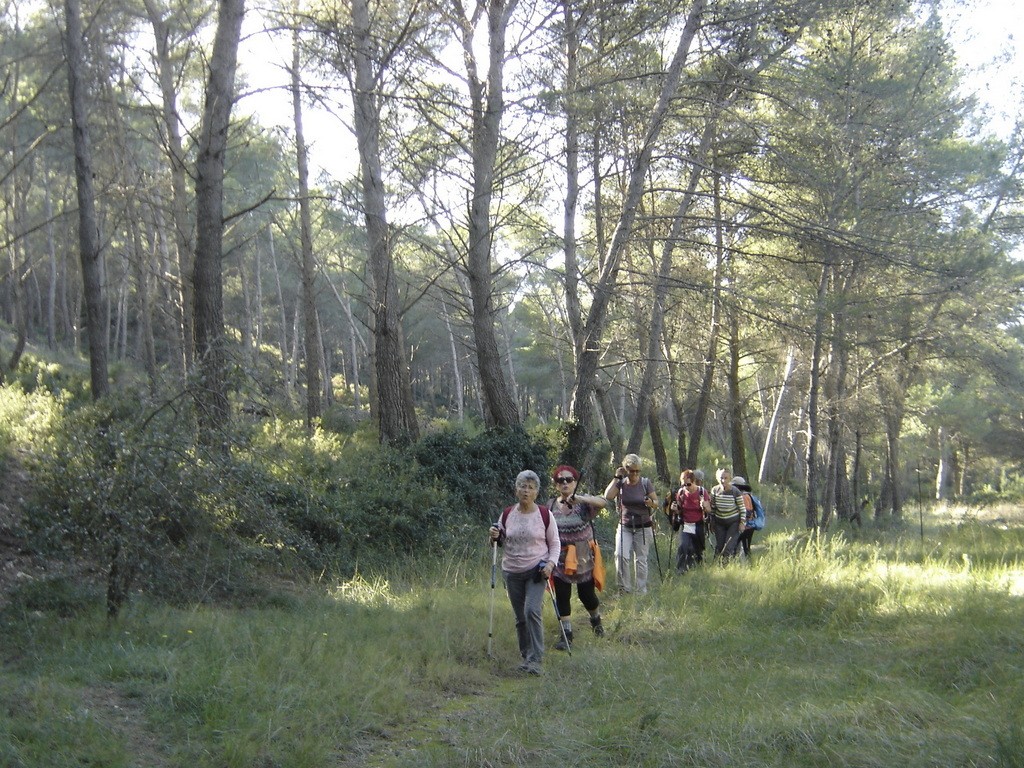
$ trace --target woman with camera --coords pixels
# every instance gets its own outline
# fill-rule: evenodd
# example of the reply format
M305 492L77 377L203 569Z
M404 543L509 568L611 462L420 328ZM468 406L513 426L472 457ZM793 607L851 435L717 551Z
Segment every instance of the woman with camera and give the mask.
M639 594L646 594L648 575L648 552L654 536L652 511L658 508L658 499L651 481L640 474L641 460L637 454L628 454L623 458L622 466L617 469L604 494L609 501L617 500L620 518L616 536L616 572L619 589L627 594L635 590ZM630 567L635 558L635 579Z
M596 591L602 587L595 582L596 546L592 522L607 505L605 497L577 493L579 471L569 465L561 465L552 472L557 496L548 502L557 525L561 546L561 554L554 572L554 585L558 617L563 635L555 646L555 650L569 650L574 639L570 617L572 588L575 584L578 597L590 615L590 624L595 634L601 637L604 633Z
M514 611L519 649L523 660L518 669L534 675L541 675L544 650L542 612L546 583L559 558L560 544L557 525L548 509L536 503L541 481L534 471L526 470L517 475L515 486L517 503L504 510L498 522L489 529L492 543L503 547L502 572L510 602Z

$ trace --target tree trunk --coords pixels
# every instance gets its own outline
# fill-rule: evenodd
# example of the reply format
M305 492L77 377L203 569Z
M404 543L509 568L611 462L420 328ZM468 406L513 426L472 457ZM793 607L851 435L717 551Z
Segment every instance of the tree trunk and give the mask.
M648 425L651 437L652 449L654 454L657 477L660 481L666 484L672 484L666 449L657 407L652 404L648 409Z
M90 361L90 376L93 399L99 399L109 392L106 329L102 321L104 300L101 272L100 239L96 212L93 182L92 154L87 119L87 96L84 78L86 70L83 47L83 33L80 0L65 0L66 41L66 55L70 96L79 217L79 239L84 295L86 306L86 324Z
M821 267L815 307L815 323L813 329L807 405L807 433L805 479L806 496L805 515L805 524L808 529L817 530L819 526L818 507L819 480L818 465L818 405L820 394L821 359L823 354L826 313L825 301L831 274L831 268L826 257L826 261Z
M729 341L730 355L728 379L730 424L730 438L733 474L740 475L749 481L750 477L747 471L745 445L743 431L743 405L741 395L739 379L740 347L739 336L738 309L734 305L730 310L730 334Z
M716 257L712 288L710 328L704 360L704 370L694 409L690 428L689 449L686 463L689 468L696 468L699 458L699 451L705 428L714 382L717 360L719 337L721 330L722 296L722 283L727 257L722 229L723 225L721 206L721 181L719 175L715 173L713 180L715 221Z
M472 324L479 378L485 404L484 421L489 427L515 427L521 424L515 400L507 384L496 335L493 286L492 251L494 234L491 214L501 122L504 111L504 86L505 36L510 15L517 5L517 0L492 0L487 4L488 48L488 68L485 80L479 77L475 61L472 24L463 29L462 43L468 70L468 80L472 109L472 164L473 186L469 209L467 266L466 273L469 281L472 313Z
M565 102L564 106L566 121L565 133L566 151L566 191L563 206L563 247L565 255L565 291L566 311L574 346L574 360L578 355L579 348L576 343L582 329L582 311L579 293L579 268L577 255L576 226L580 183L579 178L579 140L578 93L579 85L578 68L579 40L576 20L572 8L573 0L563 0L566 48ZM564 419L567 411L563 410Z
M942 425L938 429L938 441L939 453L935 481L935 499L939 501L943 501L947 500L947 494L950 463L950 448L946 430Z
M642 144L630 170L629 182L621 213L601 268L592 303L578 343L579 355L569 419L574 425L570 433L570 454L583 456L588 453L593 430L591 400L597 384L596 376L608 311L621 262L630 242L638 209L643 195L652 158L680 83L686 58L698 31L705 4L704 0L696 0L691 6L671 63L663 78L660 93Z
M47 254L49 270L46 312L47 340L48 348L52 350L56 347L57 335L56 310L57 306L59 278L58 263L54 233L54 223L52 194L51 190L52 184L51 172L48 166L44 172L44 214L47 222L46 231Z
M316 269L313 252L309 195L307 151L303 131L300 68L299 23L296 18L293 34L293 48L291 74L291 84L294 119L299 197L302 289L305 321L304 325L306 356L305 362L306 398L306 430L312 432L321 417L323 396L321 381L322 357L317 324L316 297Z
M155 314L153 300L152 260L156 256L149 254L144 246L141 234L142 221L141 210L131 223L135 253L137 290L139 305L139 329L142 355L151 393L157 393L158 375L153 320Z
M229 422L229 407L226 376L227 354L223 315L222 241L223 237L223 184L229 125L234 96L234 81L239 40L245 7L244 0L219 0L218 20L210 65L196 164L196 185L197 233L193 280L195 295L194 323L198 378L194 391L201 441L209 447L220 442L222 430Z
M171 187L171 210L178 275L179 303L175 308L178 324L182 379L192 370L194 361L194 301L192 281L193 269L193 228L188 215L186 154L183 145L177 103L176 75L170 49L170 27L163 19L162 10L154 0L144 0L147 13L154 32L157 75L161 93L163 122L166 133L167 152L170 163Z
M453 396L455 400L457 417L460 424L465 421L463 384L461 368L456 340L452 327L449 313L446 304L442 302L442 313L449 342L449 346L452 359L453 379Z
M290 364L287 308L284 300L282 283L278 263L272 225L268 230L268 242L272 268L275 280L276 291L280 314L280 337L278 341L280 353L281 367L281 374L285 389L284 394L286 401L291 405L293 398L290 372Z
M621 422L615 411L607 384L595 388L595 398L599 405L605 427L605 433L611 449L611 455L614 460L620 460L625 453L624 437L621 426Z
M355 62L354 117L360 163L360 171L369 254L369 265L373 283L373 301L371 307L374 318L373 333L377 396L375 400L379 439L384 445L397 445L418 439L418 425L411 395L407 358L402 331L396 278L387 214L387 207L380 158L380 126L379 95L373 70L373 40L371 36L369 8L366 0L353 0L352 9Z
M776 401L765 437L765 441L758 476L758 483L763 484L770 477L775 480L779 480L777 476L769 470L774 461L773 447L781 416L790 386L790 382L795 368L795 348L791 346L788 351L786 364Z
M677 467L676 476L684 469L689 468L685 463L687 459L686 418L685 407L680 393L682 389L676 374L676 367L671 359L667 359L667 367L669 372L670 384L671 402L677 430L677 453L679 466Z

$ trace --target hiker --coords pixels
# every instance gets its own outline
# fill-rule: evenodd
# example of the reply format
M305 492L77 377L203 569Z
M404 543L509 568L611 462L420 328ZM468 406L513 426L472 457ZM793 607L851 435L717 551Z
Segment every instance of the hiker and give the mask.
M497 523L490 528L490 540L503 547L502 574L515 617L518 643L522 661L517 669L535 675L541 675L544 646L542 611L547 582L559 558L560 546L557 526L548 508L540 506L535 502L541 485L537 474L530 470L525 470L516 477L515 486L517 503L505 509Z
M751 485L741 476L737 476L732 479L732 485L741 491L744 505L744 527L739 535L738 542L739 549L749 560L751 549L752 538L755 530L762 528L764 523L764 510L760 499L752 493Z
M684 573L692 567L703 562L703 555L706 544L706 517L710 512L710 495L707 490L698 485L694 470L686 469L680 475L681 486L676 493L671 508L673 516L673 527L679 526L680 534L676 563L677 573Z
M618 501L619 517L616 538L616 574L619 591L630 594L634 589L639 594L646 594L648 575L648 552L654 536L652 512L658 508L658 499L650 479L641 476L641 458L635 454L627 454L604 492L605 499ZM631 562L635 558L635 580L631 568Z
M715 557L725 563L735 554L739 535L742 529L743 507L740 491L732 485L732 471L727 468L719 468L716 473L718 483L711 491L711 521L715 539Z
M596 558L600 555L594 535L593 520L608 503L603 496L584 495L577 492L580 472L570 465L559 465L552 474L557 496L548 502L556 523L561 545L561 553L553 575L558 619L561 624L562 637L553 648L557 650L569 650L573 641L573 632L571 624L571 596L574 583L580 601L589 613L591 626L597 637L604 634L597 591L603 588L603 574L595 573Z

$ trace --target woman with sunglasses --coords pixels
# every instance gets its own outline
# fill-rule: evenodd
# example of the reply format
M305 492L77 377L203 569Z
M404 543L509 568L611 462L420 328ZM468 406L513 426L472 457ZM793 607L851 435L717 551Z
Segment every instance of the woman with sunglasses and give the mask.
M557 496L548 502L558 529L561 551L553 576L558 616L564 634L554 647L557 650L569 650L573 641L573 632L570 619L572 587L575 583L578 597L590 615L590 624L597 637L604 634L600 612L600 602L596 593L602 587L596 583L594 576L596 543L592 521L608 504L604 497L577 493L580 472L570 465L559 465L552 474Z
M635 587L637 594L646 594L648 575L648 550L654 539L652 511L658 508L658 499L651 481L640 474L641 460L637 454L627 454L622 461L622 466L617 469L615 475L607 487L604 496L610 501L618 499L620 518L616 536L616 575L619 588L623 593L631 593ZM630 567L635 558L635 581Z
M703 555L706 545L706 518L710 511L710 493L699 485L694 470L686 469L680 475L681 486L677 492L672 504L673 519L679 521L680 539L677 554L676 568L678 573L683 573L703 561Z

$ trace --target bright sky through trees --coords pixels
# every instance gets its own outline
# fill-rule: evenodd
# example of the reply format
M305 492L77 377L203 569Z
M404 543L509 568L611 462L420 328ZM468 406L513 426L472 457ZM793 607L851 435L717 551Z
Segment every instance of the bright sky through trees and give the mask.
M1014 0L945 0L942 5L945 26L965 70L965 95L976 95L984 109L985 130L1008 139L1018 115L1024 107L1024 81L1019 73L1024 72L1024 18ZM262 126L293 132L293 118L287 68L291 60L290 36L282 32L268 33L262 31L269 26L254 7L247 18L238 60L249 91L238 107L239 114L256 113ZM350 101L341 82L330 88L310 81L310 86L317 86L327 105L307 106L303 116L305 135L310 148L311 172L314 180L323 171L337 180L352 176L357 166L356 148L347 117Z

